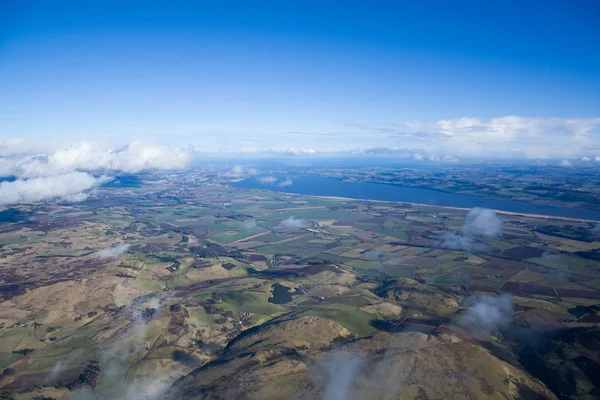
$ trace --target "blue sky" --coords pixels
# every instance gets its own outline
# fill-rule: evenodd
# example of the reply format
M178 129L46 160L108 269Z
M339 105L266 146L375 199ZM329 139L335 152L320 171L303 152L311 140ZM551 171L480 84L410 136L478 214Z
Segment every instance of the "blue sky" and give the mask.
M129 141L139 139L178 145L192 144L203 150L303 147L332 150L382 146L419 149L424 152L462 155L545 157L600 156L600 2L594 1L277 1L156 2L152 1L0 1L0 134L2 138Z

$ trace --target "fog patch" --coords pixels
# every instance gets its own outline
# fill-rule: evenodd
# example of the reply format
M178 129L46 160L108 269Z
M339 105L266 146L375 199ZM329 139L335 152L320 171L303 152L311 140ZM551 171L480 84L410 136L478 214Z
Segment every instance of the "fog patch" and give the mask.
M350 390L354 383L356 376L364 362L364 358L345 352L335 352L322 364L328 375L328 380L324 392L323 398L327 400L345 400L350 398Z
M245 171L245 167L240 165L236 165L231 168L231 173L234 175L238 176L242 176L243 175Z
M398 368L398 354L414 345L414 339L400 335L393 337L389 345L382 357L376 360L370 360L359 354L338 350L327 355L324 361L318 363L319 369L314 379L316 387L323 387L320 398L324 400L375 399L397 398L402 389L410 378L411 368Z
M130 245L128 244L123 244L115 246L114 246L104 249L101 250L93 254L94 257L101 258L115 258L126 252L129 249Z
M281 181L278 185L278 186L283 187L285 187L293 185L294 182L293 181L291 178L288 178L283 181Z
M548 251L544 251L541 256L542 259L547 261L554 262L558 261L560 259L559 255L553 253Z
M242 228L245 230L252 230L256 228L257 227L257 223L255 219L251 218L247 219L242 222Z
M231 168L231 173L236 176L241 177L241 176L254 175L258 174L259 171L255 168L241 165L236 165L232 167Z
M470 236L459 233L447 233L442 236L442 242L440 243L440 247L447 249L460 251L472 253L477 252L481 252L485 251L489 249L489 247L483 243L477 242Z
M260 176L262 177L258 177L257 180L258 182L264 185L272 185L276 183L278 179L272 176Z
M471 305L464 315L458 320L458 325L469 331L479 337L487 337L494 331L505 326L512 320L513 314L513 304L511 298L504 296L489 296L483 295L474 297L470 301Z
M276 228L291 229L304 229L308 227L310 223L306 220L302 219L298 219L292 216L282 221L276 226Z
M377 260L384 255L384 252L377 250L368 250L364 252L363 252L361 256L366 259L369 260Z
M130 305L119 313L117 319L127 318L131 321L126 327L119 330L120 334L98 352L98 360L101 367L100 375L95 389L87 387L76 390L67 398L71 400L82 400L103 398L117 400L157 400L164 399L167 391L174 381L170 378L163 378L153 373L130 380L131 368L150 345L152 349L165 345L167 333L163 333L156 337L147 330L147 324L153 319L160 317L162 310L161 302L168 295L159 293L160 294L145 295L134 299ZM171 336L171 343L178 338ZM165 372L174 372L173 369Z

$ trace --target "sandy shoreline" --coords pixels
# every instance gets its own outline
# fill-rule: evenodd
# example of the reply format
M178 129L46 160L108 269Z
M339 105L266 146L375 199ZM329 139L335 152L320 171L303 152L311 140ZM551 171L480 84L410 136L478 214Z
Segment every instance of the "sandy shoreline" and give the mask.
M424 207L432 207L466 211L471 210L471 208L467 208L447 206L424 204L404 201L390 201L366 199L350 198L346 197L332 196L304 195L285 192L277 192L280 193L284 193L289 195L322 198L356 201L365 201L379 203L392 203L396 204L401 203L414 205ZM580 221L596 223L600 223L599 221L587 219L554 216L539 214L532 214L506 211L502 210L494 209L495 213L506 215L522 216L541 219L573 221Z

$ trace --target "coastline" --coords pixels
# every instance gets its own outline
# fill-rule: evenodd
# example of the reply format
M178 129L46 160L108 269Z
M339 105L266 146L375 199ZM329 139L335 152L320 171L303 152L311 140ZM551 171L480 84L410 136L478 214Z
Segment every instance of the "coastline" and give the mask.
M362 198L355 198L335 196L330 196L308 195L291 193L268 189L256 189L259 190L267 190L279 193L295 196L300 196L320 198L334 199L352 201L366 201L378 203L388 203L401 204L401 203L424 207L432 207L466 211L470 210L473 208L445 206L426 204L403 201L394 201L378 200ZM539 214L535 214L514 212L495 209L492 208L497 214L520 216L542 219L572 221L580 221L594 223L600 223L599 221L588 219L555 216Z

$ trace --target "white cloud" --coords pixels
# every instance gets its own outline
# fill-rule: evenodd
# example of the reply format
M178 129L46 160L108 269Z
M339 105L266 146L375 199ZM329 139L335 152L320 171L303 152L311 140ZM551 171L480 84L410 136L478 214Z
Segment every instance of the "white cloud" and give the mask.
M428 153L433 154L441 152L455 156L544 158L567 158L598 155L596 149L600 148L600 118L543 118L516 116L512 115L486 119L463 117L434 121L409 121L377 126L360 126L364 130L371 132L370 138L384 135L401 139L404 146L423 149Z
M84 201L89 195L88 191L109 178L95 178L87 172L100 171L104 174L119 171L129 173L134 173L146 170L172 170L185 168L191 161L195 152L190 148L184 149L180 147L156 145L140 142L133 142L118 148L107 148L97 143L87 142L80 142L72 146L55 148L45 153L39 152L39 146L30 141L13 139L0 142L0 176L14 176L18 178L15 182L3 182L0 187L0 204L14 204L47 200L61 199L68 202Z
M12 182L7 181L0 183L0 205L17 204L27 202L34 202L46 200L63 199L67 201L84 201L87 197L84 192L97 186L108 179L104 177L96 178L87 173L79 172L71 172L65 174L53 176L28 179L19 179Z
M242 224L243 229L248 230L252 230L256 228L257 227L257 223L255 219L251 218L250 218L243 221Z
M493 210L482 208L474 208L468 212L466 220L462 228L462 232L467 235L476 235L490 237L496 237L501 235L503 230L503 223L502 221Z
M429 160L435 162L459 162L460 160L456 157L448 155L439 156L435 154L429 156Z
M481 208L474 208L468 212L466 220L462 228L460 233L454 232L447 233L442 236L442 241L439 247L466 252L482 252L488 250L488 246L482 243L477 242L473 236L497 237L501 235L503 230L503 222L493 210Z
M472 305L465 314L459 321L459 325L469 330L477 336L486 336L495 330L506 325L511 321L513 314L513 304L511 299L505 296L499 296L495 297L489 296L481 296L471 299Z
M130 245L126 244L123 244L115 246L106 248L99 251L93 254L94 257L103 258L114 258L119 256L124 253L129 249Z
M559 165L563 167L571 167L572 165L573 164L569 161L565 159L563 159L560 163Z
M259 172L256 168L244 166L242 165L236 165L232 167L231 168L231 172L233 175L241 177L247 175L255 175L259 173Z
M309 222L303 219L298 219L293 216L281 221L276 227L277 228L282 228L301 229L306 228L309 226Z
M282 181L277 185L281 187L286 187L294 184L293 180L290 178L288 178L283 181Z
M135 173L145 170L173 170L185 168L191 161L194 155L193 149L174 146L156 145L137 141L118 148L106 148L100 144L89 142L80 142L72 146L59 148L47 153L34 153L35 148L30 148L29 154L14 155L3 158L0 163L0 172L4 175L13 175L25 178L56 175L74 171L120 171L130 173ZM4 152L10 154L10 149ZM18 149L25 151L25 147Z
M477 242L470 236L453 232L443 234L442 238L442 242L440 243L440 247L447 249L460 251L472 253L477 252L482 252L487 250L489 248L485 244Z
M264 185L271 185L276 183L278 179L272 176L263 176L257 178L258 182Z

